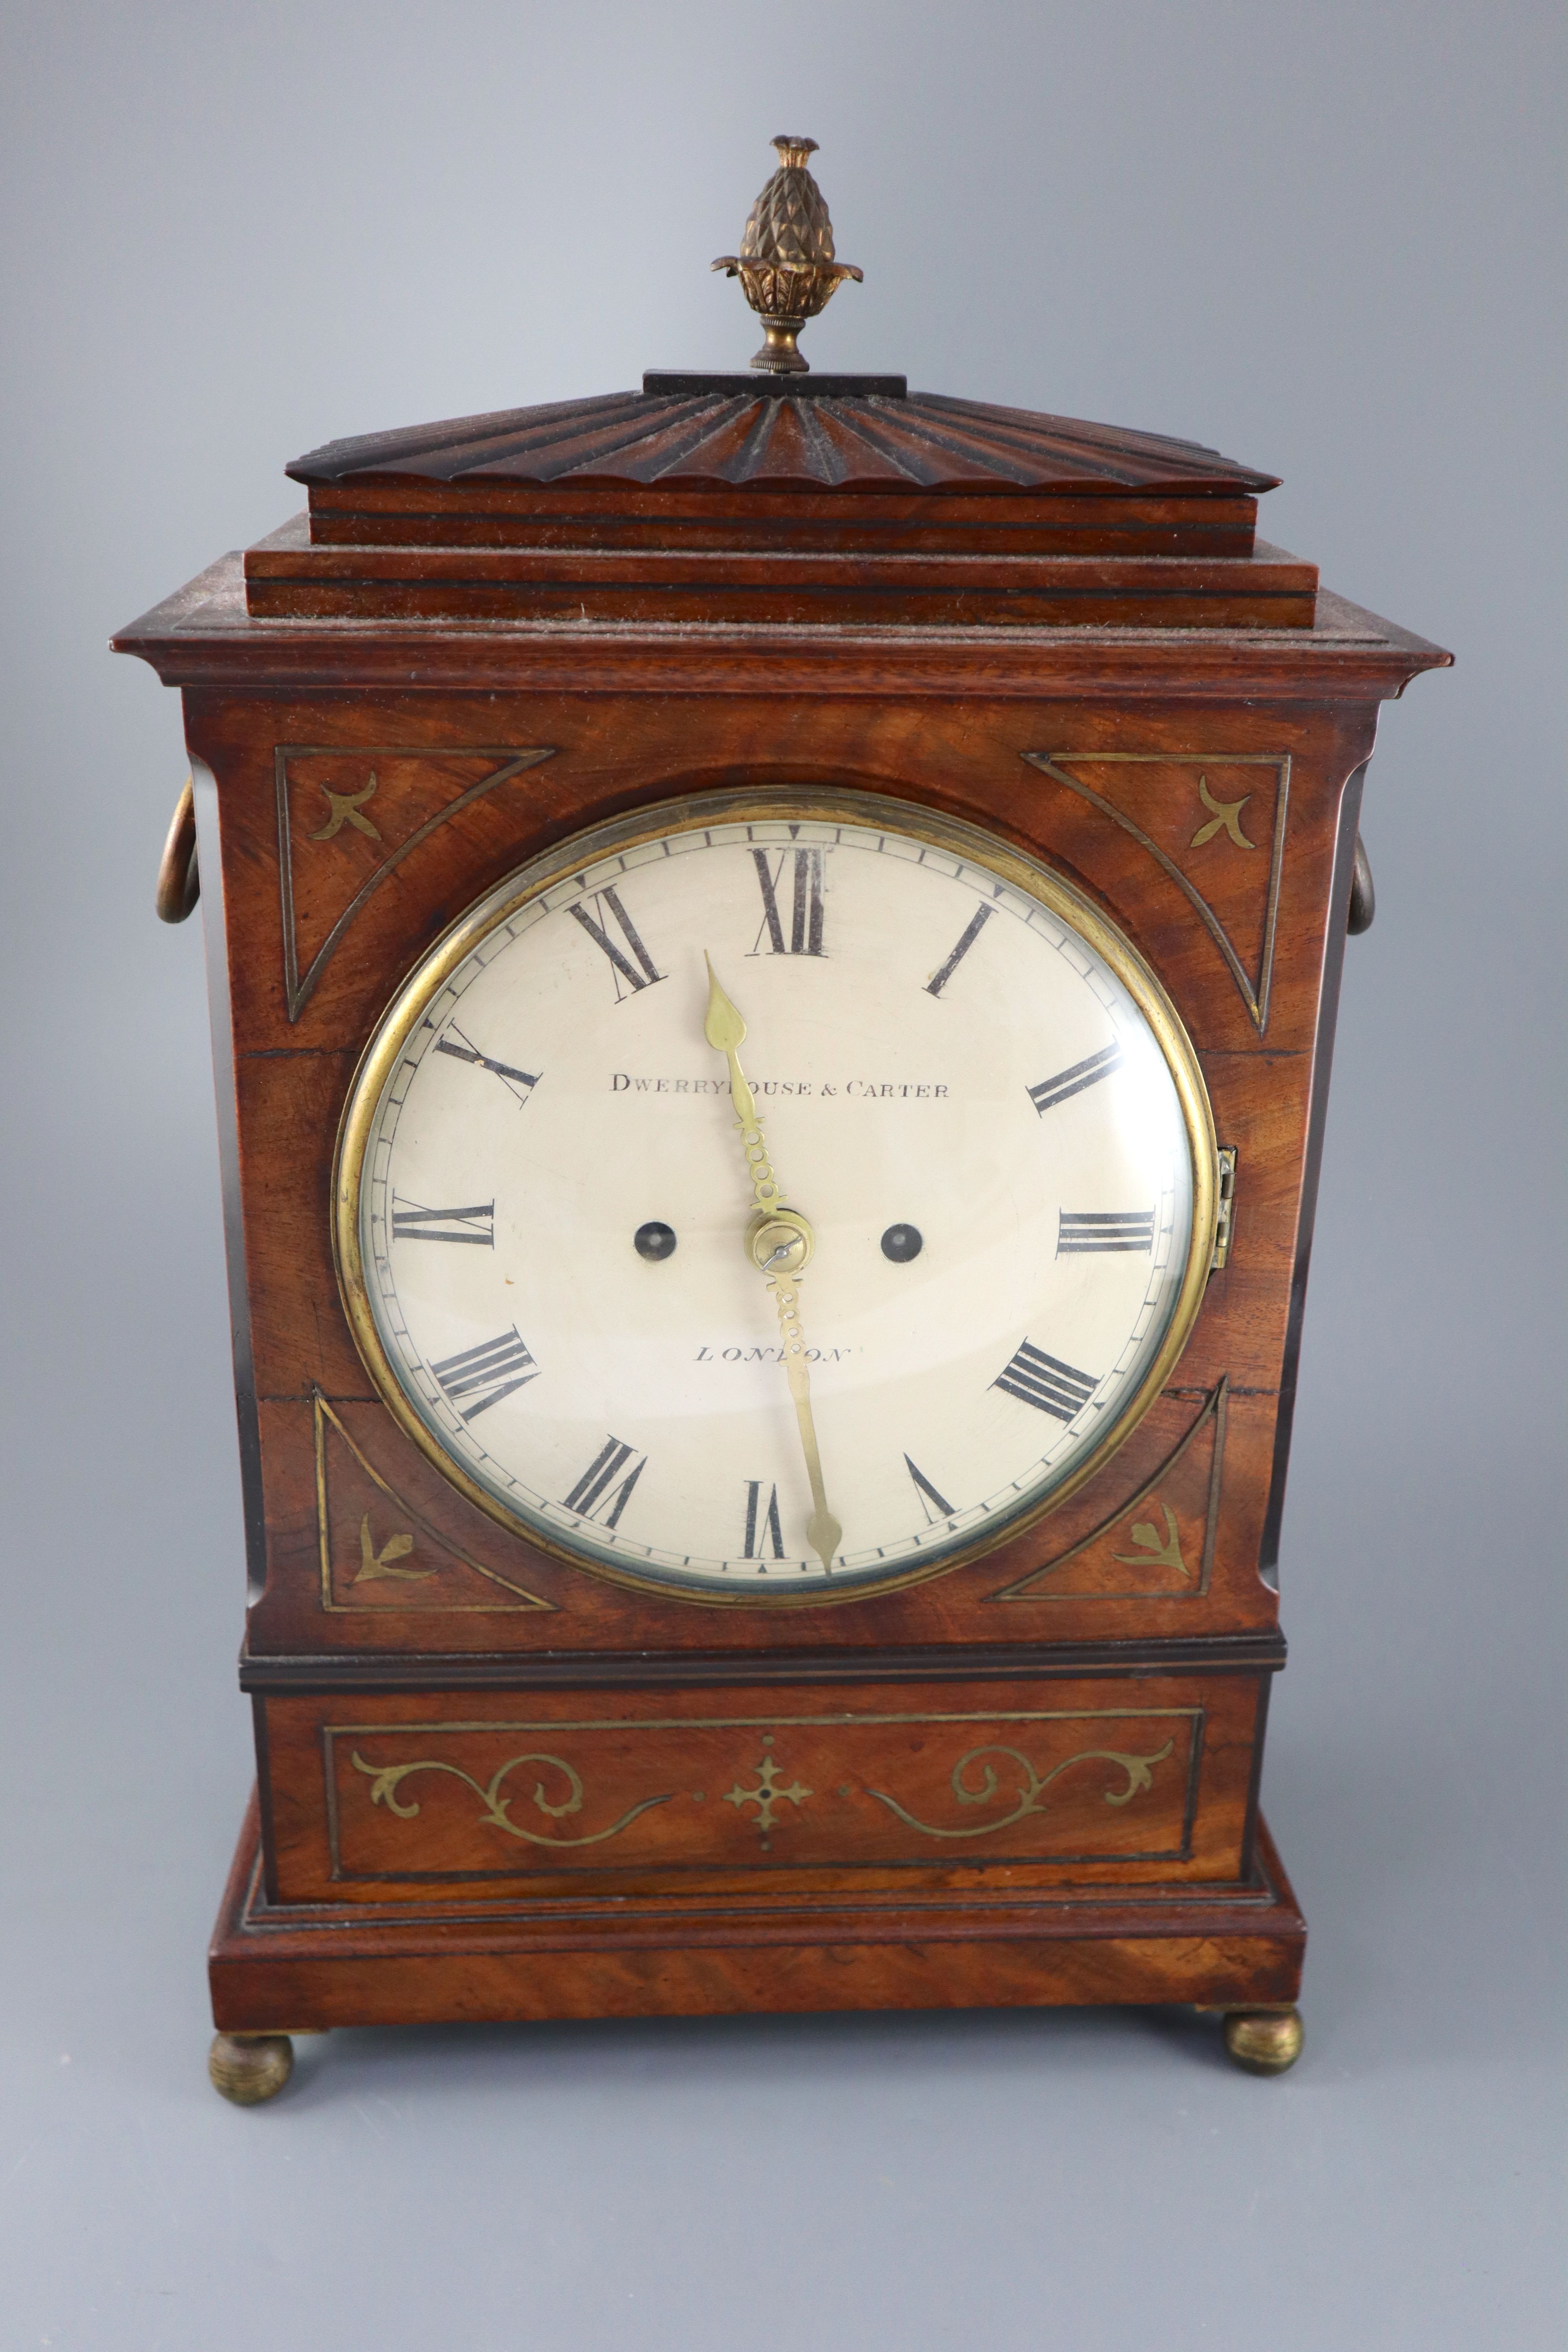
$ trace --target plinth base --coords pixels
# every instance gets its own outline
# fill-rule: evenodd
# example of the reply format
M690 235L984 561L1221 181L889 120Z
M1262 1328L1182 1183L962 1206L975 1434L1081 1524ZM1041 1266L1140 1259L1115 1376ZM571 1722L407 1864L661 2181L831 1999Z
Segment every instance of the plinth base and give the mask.
M251 1800L208 1957L215 2022L225 2036L279 2034L344 2026L857 2010L1178 2003L1226 2011L1286 2011L1299 1994L1307 1928L1267 1830L1259 1820L1253 1878L1238 1887L1078 1889L1068 1897L976 1896L882 1904L809 1894L787 1911L644 1890L608 1918L558 1903L269 1906L262 1889L258 1809Z

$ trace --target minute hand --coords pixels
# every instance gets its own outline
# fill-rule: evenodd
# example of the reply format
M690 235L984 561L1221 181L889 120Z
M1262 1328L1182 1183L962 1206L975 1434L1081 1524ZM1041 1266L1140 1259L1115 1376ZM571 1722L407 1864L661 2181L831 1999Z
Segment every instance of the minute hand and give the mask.
M809 1378L796 1290L786 1275L770 1275L768 1280L776 1300L786 1373L795 1406L814 1507L807 1527L807 1538L826 1567L829 1568L842 1543L842 1528L828 1507L810 1399Z
M739 1048L747 1036L745 1022L719 982L708 961L710 986L704 1032L710 1045L727 1056L731 1097L753 1189L754 1213L747 1237L748 1254L766 1276L778 1309L784 1358L815 1507L806 1529L809 1542L827 1568L842 1543L842 1528L828 1507L810 1399L809 1377L796 1286L784 1265L799 1266L810 1254L813 1237L806 1221L793 1210L777 1216L785 1197L773 1171L753 1097L739 1061Z

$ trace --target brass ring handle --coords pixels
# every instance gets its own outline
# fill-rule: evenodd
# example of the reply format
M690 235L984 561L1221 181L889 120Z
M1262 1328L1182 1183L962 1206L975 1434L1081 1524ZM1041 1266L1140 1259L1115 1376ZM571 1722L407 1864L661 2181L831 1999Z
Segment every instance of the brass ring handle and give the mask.
M186 919L195 908L201 890L197 859L193 782L187 778L174 812L159 866L154 901L157 917L165 923L177 924Z
M1347 920L1347 931L1350 936L1359 936L1370 929L1375 915L1375 893L1371 867L1363 842L1357 833Z

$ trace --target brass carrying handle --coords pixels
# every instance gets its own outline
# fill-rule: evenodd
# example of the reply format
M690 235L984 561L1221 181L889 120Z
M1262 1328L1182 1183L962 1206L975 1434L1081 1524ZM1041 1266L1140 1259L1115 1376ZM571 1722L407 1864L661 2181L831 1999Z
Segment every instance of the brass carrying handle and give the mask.
M1357 833L1347 920L1347 931L1350 936L1360 936L1371 928L1375 913L1375 893L1371 867L1363 842Z
M165 923L177 924L186 919L195 908L201 890L197 857L193 782L188 776L177 803L159 866L154 901L157 917Z

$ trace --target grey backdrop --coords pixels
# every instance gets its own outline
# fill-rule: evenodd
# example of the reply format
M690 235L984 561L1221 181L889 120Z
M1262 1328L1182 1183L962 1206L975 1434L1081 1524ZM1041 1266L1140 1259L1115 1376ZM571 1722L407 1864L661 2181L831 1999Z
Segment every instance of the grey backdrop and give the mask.
M963 8L920 0L9 0L4 21L5 1198L0 2072L0 2344L100 2347L1124 2347L1544 2346L1560 2342L1562 1682L1568 1486L1561 1454L1561 666L1563 15L1555 0L984 0ZM154 925L150 886L183 768L177 698L102 649L109 631L297 505L283 461L331 436L630 385L645 365L742 365L755 330L708 257L732 247L780 128L812 131L844 254L867 271L807 339L816 365L905 369L916 385L1190 435L1284 474L1266 534L1321 560L1329 583L1457 649L1460 666L1385 711L1364 816L1381 911L1349 953L1282 1571L1291 1664L1278 1693L1264 1797L1311 1920L1303 2063L1273 2084L1229 2071L1211 2029L1167 2013L1006 2014L342 2035L305 2049L287 2098L241 2114L206 2087L204 1944L250 1776L247 1717L233 1682L244 1588L200 940Z

